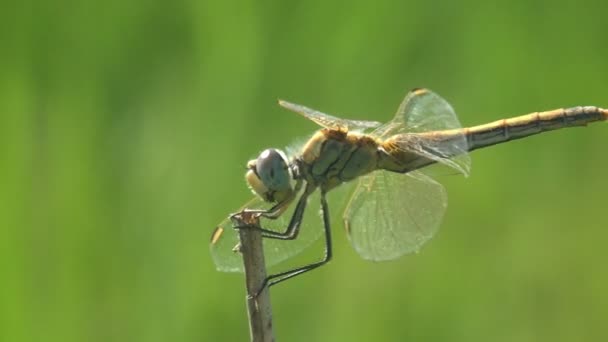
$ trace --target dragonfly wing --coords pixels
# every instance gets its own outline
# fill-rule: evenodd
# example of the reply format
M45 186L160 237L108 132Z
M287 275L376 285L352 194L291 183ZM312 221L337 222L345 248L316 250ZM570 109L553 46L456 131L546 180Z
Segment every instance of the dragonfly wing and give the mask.
M393 120L374 131L373 135L385 138L397 135L403 137L404 143L401 147L434 161L452 168L468 177L471 161L467 153L468 149L467 140L460 123L451 105L441 97L428 89L416 89L408 93L399 107Z
M266 266L270 267L298 254L315 241L322 235L322 221L319 215L318 207L320 202L319 193L315 192L309 198L309 206L306 211L300 229L300 233L296 240L281 240L265 238L263 242ZM237 246L240 242L238 231L234 229L231 220L227 218L216 227L211 236L210 251L217 270L224 272L243 272L243 262ZM261 218L260 223L266 229L282 232L286 230L295 208L295 202L292 206L276 219L269 219ZM242 207L239 211L246 209L269 209L270 205L256 196Z
M325 128L337 130L348 130L363 131L369 129L373 129L382 126L380 122L371 121L353 120L338 118L301 105L288 102L289 101L279 100L279 105L289 110L297 113Z
M447 195L443 186L427 176L417 171L404 174L393 173L386 171L376 171L361 178L344 212L344 224L351 243L356 251L365 259L376 261L391 260L408 253L417 252L425 242L432 238L438 229L447 206Z

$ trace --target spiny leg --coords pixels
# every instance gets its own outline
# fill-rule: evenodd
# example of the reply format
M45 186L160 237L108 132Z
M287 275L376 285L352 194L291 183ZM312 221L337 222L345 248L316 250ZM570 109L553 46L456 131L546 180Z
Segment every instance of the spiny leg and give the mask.
M302 180L298 180L295 186L294 190L290 196L284 200L276 204L269 209L266 210L262 209L244 209L243 211L229 215L231 219L235 219L238 221L241 216L245 214L248 215L253 215L262 216L269 219L276 219L286 210L297 195L297 193L301 190L302 184Z
M256 297L267 286L272 286L306 272L310 271L323 265L330 261L332 257L332 245L330 221L330 217L326 198L326 194L323 190L321 193L321 205L325 235L325 250L323 259L320 261L279 273L268 276L264 281L261 287L256 294Z
M310 195L317 187L308 184L304 192L301 196L298 202L295 210L291 218L288 226L284 232L279 232L272 230L266 229L260 226L258 221L255 219L253 224L249 223L251 220L246 217L242 216L250 213L248 212L240 213L232 216L235 229L253 229L261 231L263 237L268 238L284 240L292 240L296 238L299 233L299 231L303 217L304 212L307 204L307 200Z

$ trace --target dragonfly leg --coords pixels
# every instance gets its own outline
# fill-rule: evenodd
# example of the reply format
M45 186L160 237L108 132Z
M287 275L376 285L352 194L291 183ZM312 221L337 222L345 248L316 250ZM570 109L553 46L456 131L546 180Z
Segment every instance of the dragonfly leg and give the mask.
M261 227L258 220L253 223L246 223L250 220L248 220L242 216L251 213L249 212L245 212L232 215L233 224L235 229L253 229L261 231L263 237L268 238L284 240L293 240L298 236L300 227L303 217L309 195L315 190L316 186L307 185L307 186L304 192L301 196L287 228L284 232L279 232Z
M257 215L262 216L269 219L276 219L288 208L291 203L295 198L297 194L300 190L302 186L302 180L298 180L296 184L293 192L284 200L276 204L269 209L265 210L261 209L246 209L239 213L231 214L231 218L244 213Z
M266 286L270 287L286 280L294 277L317 268L329 262L332 257L332 244L330 224L330 218L325 192L321 192L321 204L325 236L325 250L323 259L319 261L283 272L271 275L265 279L261 288L256 292L255 296L259 295Z

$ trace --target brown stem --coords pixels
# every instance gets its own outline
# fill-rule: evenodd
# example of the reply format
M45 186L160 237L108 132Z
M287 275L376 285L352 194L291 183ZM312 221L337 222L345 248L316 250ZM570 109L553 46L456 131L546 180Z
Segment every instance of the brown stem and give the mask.
M251 342L273 342L274 338L272 322L272 312L268 287L265 288L256 296L262 287L267 274L266 273L261 232L256 229L245 229L239 229L241 245L240 249L243 257L246 281L248 314ZM239 219L248 225L259 226L259 218L243 213Z

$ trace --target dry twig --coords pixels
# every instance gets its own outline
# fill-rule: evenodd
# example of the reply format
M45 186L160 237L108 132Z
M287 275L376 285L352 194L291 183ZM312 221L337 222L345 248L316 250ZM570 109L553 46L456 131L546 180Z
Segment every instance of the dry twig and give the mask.
M243 258L246 279L247 299L248 314L250 330L251 342L269 342L274 341L274 337L272 323L272 312L268 287L266 287L258 294L263 284L267 274L266 273L261 232L256 229L239 229L241 245L240 248ZM247 225L258 227L260 218L242 213L235 219Z

